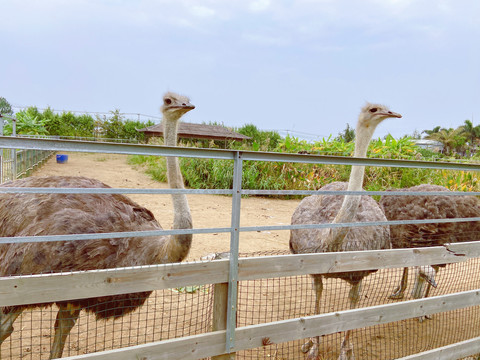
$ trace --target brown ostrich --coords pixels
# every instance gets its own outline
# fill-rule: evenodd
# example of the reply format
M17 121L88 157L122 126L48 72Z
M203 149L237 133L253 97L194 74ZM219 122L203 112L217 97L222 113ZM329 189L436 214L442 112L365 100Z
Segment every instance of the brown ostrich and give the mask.
M388 220L408 220L462 218L476 217L480 216L480 201L476 196L419 195L383 195L380 200L380 204ZM450 243L479 240L480 236L480 222L456 222L452 223L435 223L396 225L390 226L392 248L409 248L439 246ZM425 295L427 297L432 286L436 287L435 275L439 268L446 265L425 266L417 267L416 281L412 293L413 298L419 298L424 296L424 286L427 282L427 289ZM414 191L418 192L435 191L449 192L449 190L442 186L427 184L423 184L405 189L395 190L409 192ZM404 268L401 282L390 297L392 299L402 299L407 286L408 268Z
M290 236L290 249L292 253L309 253L383 249L390 249L389 229L385 226L377 227L369 227L306 229L292 230ZM345 196L315 195L303 199L292 216L292 224L344 223L355 222L386 221L385 215L375 201L370 196L350 195ZM375 129L379 123L388 118L401 118L400 114L392 112L385 106L373 104L367 104L360 113L356 129L355 157L366 157L368 146ZM352 287L349 293L351 308L355 308L359 300L361 283L362 279L373 271L352 272L325 274L311 274L316 298L315 305L315 313L320 314L320 302L323 289L322 277L331 278L339 278L348 282ZM341 190L358 191L362 190L365 166L353 166L348 183L335 182L324 186L319 190ZM313 338L301 349L308 354L307 359L316 359L318 355L319 337ZM340 359L346 359L353 358L353 349L349 341L350 331L347 331L341 346Z
M159 230L163 229L153 216L152 212L120 194L21 194L0 194L0 236L7 237L22 236L120 232L130 231ZM76 271L179 262L186 257L191 246L192 238L191 234L183 235L66 241L39 243L22 243L0 244L0 276L21 275ZM55 324L55 333L49 358L58 358L62 356L65 341L76 321L82 309L94 313L97 319L118 318L133 311L144 303L151 291L138 293L56 302L59 309ZM178 122L183 115L194 108L187 97L167 92L163 99L162 111L165 130L165 145L176 146ZM80 177L51 176L47 177L32 177L3 184L2 187L50 187L73 188L106 188L110 187L97 180ZM0 312L0 344L12 333L14 320L26 309L49 306L53 303L3 307ZM192 221L186 194L172 194L174 210L173 229L192 229ZM183 181L177 158L167 156L167 171L169 186L173 188L183 188Z

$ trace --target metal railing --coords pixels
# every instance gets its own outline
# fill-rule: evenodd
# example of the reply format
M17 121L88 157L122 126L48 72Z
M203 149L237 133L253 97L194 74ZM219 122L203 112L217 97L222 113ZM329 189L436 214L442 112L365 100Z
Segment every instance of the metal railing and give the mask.
M4 183L4 182L17 179L28 175L52 155L54 152L47 150L25 149L18 150L16 149L0 148L0 183Z
M263 226L240 226L240 204L242 195L300 195L321 194L321 191L269 190L242 190L242 162L247 160L258 161L293 162L323 164L424 168L472 171L480 171L480 164L432 162L422 161L361 158L330 156L257 152L233 150L205 149L129 144L119 144L41 139L24 139L8 137L0 137L0 148L6 148L27 150L83 152L188 157L230 160L234 162L233 189L204 190L178 189L71 189L41 188L34 189L16 188L0 188L0 193L10 192L63 193L112 193L131 194L135 193L160 194L182 193L189 194L223 194L232 195L231 226L226 228L208 228L184 230L165 230L122 233L67 235L32 237L0 238L0 243L19 242L73 240L141 236L230 232L231 236L228 272L228 298L225 352L230 352L235 348L236 320L236 302L239 267L238 250L239 246L239 233L243 231L258 231L287 230L303 228L343 227L364 226L393 225L393 222L345 223L333 224ZM439 219L395 222L395 224L422 223L436 223ZM480 221L480 217L466 219L448 219L440 220L445 222L466 221ZM454 196L465 195L465 192L441 192L441 195ZM381 195L387 192L369 192L361 191L362 195ZM431 195L436 193L409 192L408 195ZM353 194L346 191L335 191L327 194ZM388 192L388 194L407 195L407 193ZM478 196L480 193L467 193Z

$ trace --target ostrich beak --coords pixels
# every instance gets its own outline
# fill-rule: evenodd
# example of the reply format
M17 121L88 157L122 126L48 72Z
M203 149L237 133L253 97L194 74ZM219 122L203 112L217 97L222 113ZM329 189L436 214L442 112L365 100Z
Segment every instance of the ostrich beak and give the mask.
M187 112L196 108L195 107L193 104L188 103L184 103L181 105L171 106L170 109L173 109L184 110L184 112Z
M381 115L392 118L402 118L402 115L401 114L390 111L386 112L379 113L379 115Z
M195 109L195 106L193 104L189 103L185 104L182 104L181 108L188 110L188 111L191 110Z
M169 107L168 111L177 113L181 115L181 116L194 109L195 109L195 106L189 102L188 102L177 105L174 105Z

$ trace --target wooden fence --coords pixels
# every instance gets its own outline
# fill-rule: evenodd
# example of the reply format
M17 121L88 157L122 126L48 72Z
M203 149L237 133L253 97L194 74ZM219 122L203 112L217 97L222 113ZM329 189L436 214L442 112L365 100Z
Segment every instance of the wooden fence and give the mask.
M480 284L479 289L446 295L310 316L248 326L230 328L232 316L235 320L235 297L231 293L239 281L300 275L405 267L462 262L475 257L480 257L480 242L449 244L441 247L274 256L243 258L238 257L238 231L256 231L258 228L240 228L234 226L239 209L235 210L235 203L240 201L241 192L238 186L225 192L232 194L232 229L203 229L203 233L218 232L231 232L233 241L237 240L237 246L229 259L88 271L82 272L0 278L0 307L5 306L58 301L206 284L216 284L214 312L214 329L207 333L112 350L64 358L69 360L78 359L113 360L140 359L146 360L163 359L199 359L210 357L217 359L234 358L234 352L261 347L267 343L273 344L391 322L480 305ZM466 357L480 352L480 337L410 356L403 359L448 359ZM115 149L106 144L89 144L91 150L107 152L179 155L206 157L213 156L207 150L185 149L180 150L166 147L152 147L136 145L127 149L125 144ZM48 146L55 150L81 151L84 145L32 140L26 145L0 139L0 147L3 141L8 145L43 149ZM242 152L220 152L220 158L229 158L236 161L251 158L258 161L263 155L255 152L246 157ZM283 161L304 160L313 161L312 157L302 158L298 155L284 156ZM475 166L452 163L451 168L478 170ZM272 161L283 157L265 153L263 157ZM394 162L385 166L401 166L401 162ZM8 238L0 238L0 243L12 241ZM36 241L41 239L19 239L19 241ZM422 161L413 165L421 168ZM433 168L443 164L431 164ZM201 231L193 228L193 233ZM167 235L173 231L163 231ZM337 159L341 163L347 160ZM373 161L367 158L366 163Z
M69 273L0 278L0 306L57 301L195 285L227 283L229 263L228 259L201 262L170 264ZM282 321L236 328L234 352L241 350L261 347L267 337L270 343L278 343L391 322L480 305L480 289L470 291L396 303L298 318ZM370 251L272 256L239 259L238 281L316 273L327 273L459 262L480 256L480 242L455 243L444 247ZM65 359L96 359L100 360L147 359L197 359L225 354L226 330L217 330L209 333L114 350L70 357ZM452 352L457 357L468 356L479 352L480 338L404 358L413 359L452 359ZM225 319L226 309L226 295L220 291L217 295L220 299L213 318Z

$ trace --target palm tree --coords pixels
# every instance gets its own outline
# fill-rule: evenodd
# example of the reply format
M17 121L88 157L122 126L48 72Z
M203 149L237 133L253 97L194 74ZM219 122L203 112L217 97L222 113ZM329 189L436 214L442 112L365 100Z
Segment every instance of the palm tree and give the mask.
M456 129L451 128L447 129L443 128L437 132L432 133L426 136L427 139L435 140L440 142L445 146L443 151L446 155L450 155L454 152L463 152L467 138L463 135L464 131L463 127L459 127Z
M435 127L431 130L424 130L421 132L427 134L427 137L433 134L437 133L442 129L441 126L437 126Z
M464 132L464 136L466 137L468 142L470 146L473 146L475 142L475 138L476 139L480 137L480 125L474 126L472 121L467 119L462 127Z

